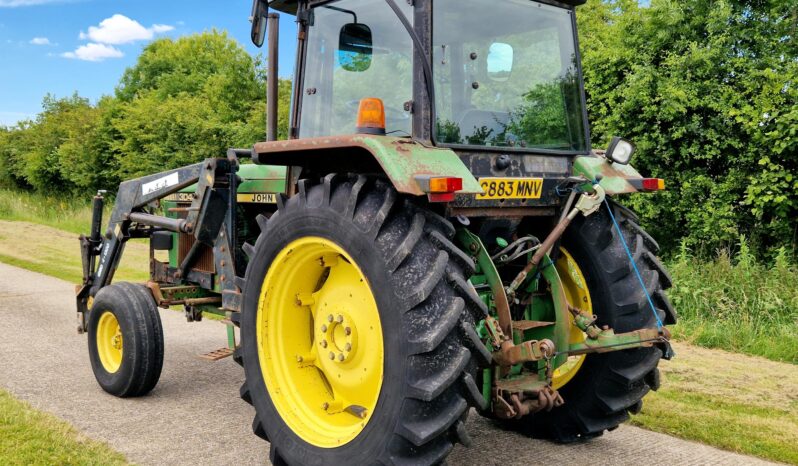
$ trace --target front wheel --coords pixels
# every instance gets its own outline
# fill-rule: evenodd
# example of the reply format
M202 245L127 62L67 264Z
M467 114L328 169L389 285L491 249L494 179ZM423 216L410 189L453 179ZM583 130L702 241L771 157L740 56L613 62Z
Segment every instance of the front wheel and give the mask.
M480 343L473 326L475 316L484 315L485 308L465 279L473 272L473 262L450 242L454 228L442 218L400 197L389 185L371 178L330 176L315 186L301 181L299 193L284 203L270 219L258 218L263 232L250 252L241 319L241 347L237 355L245 369L246 381L240 393L255 409L254 433L269 440L274 464L365 464L407 462L432 465L443 460L456 442L468 442L463 423L470 405L479 402L479 390L474 383L478 360L472 351Z
M98 383L106 392L119 397L133 397L145 395L153 389L158 381L162 370L164 351L163 331L157 307L149 290L145 286L122 282L107 286L98 292L93 302L88 319L88 349L93 372Z

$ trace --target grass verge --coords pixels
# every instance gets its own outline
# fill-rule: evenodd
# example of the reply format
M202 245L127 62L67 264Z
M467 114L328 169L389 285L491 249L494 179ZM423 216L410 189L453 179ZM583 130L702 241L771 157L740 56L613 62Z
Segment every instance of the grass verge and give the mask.
M77 284L82 282L82 266L78 239L78 235L39 224L24 222L0 220L0 261L22 268L56 277ZM146 282L149 275L149 252L146 243L134 240L127 243L123 257L115 277L116 281Z
M15 190L4 189L0 188L0 219L6 220L27 222L45 225L75 234L88 233L91 222L91 199L61 199ZM105 217L107 220L111 206L106 206L106 213Z
M693 258L683 250L669 266L674 278L674 288L669 291L669 296L679 314L679 324L672 329L678 339L702 346L761 356L776 361L798 363L798 267L788 261L785 250L779 251L773 264L769 266L756 262L743 242L737 256L733 258L723 252L713 261L704 261Z
M0 465L123 465L128 463L124 456L110 448L107 444L90 439L78 432L66 422L59 419L52 415L35 410L26 403L16 400L6 391L0 389Z
M785 463L798 464L798 397L798 366L719 350L712 350L682 343L675 343L676 359L661 362L662 384L660 390L647 396L641 413L632 419L633 424L652 430L718 447L723 449Z

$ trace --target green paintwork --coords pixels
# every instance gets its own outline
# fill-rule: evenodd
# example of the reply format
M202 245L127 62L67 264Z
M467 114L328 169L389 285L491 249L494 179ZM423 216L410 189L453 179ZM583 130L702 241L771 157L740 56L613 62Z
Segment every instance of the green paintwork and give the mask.
M253 164L244 164L239 167L237 174L242 180L238 187L238 193L281 193L285 192L285 185L287 168L282 166L257 165ZM180 193L193 193L196 189L196 185L191 185L181 190Z
M625 333L617 334L611 329L606 329L599 332L595 338L587 338L584 342L574 343L569 346L569 353L574 354L597 353L612 351L618 351L626 349L637 348L648 344L649 346L654 342L662 342L666 341L666 337L659 335L657 329L643 329Z
M555 267L548 254L542 261L543 266L539 270L542 276L550 285L550 293L553 303L555 314L554 336L553 340L559 353L562 348L567 348L569 343L570 322L567 298L566 297L563 284ZM557 368L566 362L568 356L565 354L559 354L554 357L552 362L553 368Z
M286 167L280 166L245 164L239 168L238 175L243 180L238 187L238 193L284 193L286 182Z
M568 347L570 327L570 317L567 300L561 280L551 260L547 254L542 261L543 266L538 270L542 277L550 286L551 304L554 310L554 323L553 328L547 330L558 351ZM462 227L457 233L457 240L464 250L476 259L477 271L475 277L489 285L493 293L504 292L504 285L495 264L488 253L479 237ZM516 345L529 340L532 332L523 335L517 331L510 335ZM554 369L567 362L567 354L562 353L554 357L552 362ZM511 373L516 375L522 371L522 364L512 368ZM537 270L529 275L529 281L536 280ZM495 316L495 306L490 306L491 314Z
M457 177L462 179L463 187L458 193L465 194L477 194L483 192L478 182L457 154L450 149L431 147L408 138L357 134L263 142L255 144L254 151L257 160L264 165L299 165L312 167L315 159L330 157L330 152L335 151L339 153L343 150L365 150L376 160L397 191L401 193L420 196L426 194L417 181L417 177Z
M403 186L411 182L416 185L415 177L419 175L458 177L463 180L463 189L459 192L463 194L477 194L483 192L477 180L454 151L448 149L428 147L405 138L396 138L384 136L357 136L370 150L388 176L400 192L409 192L413 194L423 194L418 187L411 191L406 188L400 189L399 186Z
M595 180L600 178L599 184L605 190L607 195L640 192L626 180L631 179L638 179L643 177L631 166L611 163L603 157L597 156L581 156L575 158L573 170L574 175L581 175L590 180ZM591 184L587 184L582 187L586 190L591 190Z

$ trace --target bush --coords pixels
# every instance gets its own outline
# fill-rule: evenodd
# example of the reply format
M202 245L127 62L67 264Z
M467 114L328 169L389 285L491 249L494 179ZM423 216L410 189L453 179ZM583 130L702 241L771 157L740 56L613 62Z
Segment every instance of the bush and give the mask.
M722 251L714 261L704 261L693 257L687 246L687 241L683 241L678 256L670 265L675 284L669 295L679 314L679 322L675 330L677 337L708 347L714 347L766 357L770 359L798 363L798 266L790 262L785 248L778 249L771 266L766 266L755 259L744 237L738 247L739 251L733 259L726 250Z
M640 6L636 0L591 1L577 12L581 29L588 106L596 146L606 144L612 135L626 136L635 141L639 150L633 162L644 174L666 178L670 191L664 195L634 197L629 203L639 212L666 251L676 250L682 237L698 256L711 256L718 248L734 249L743 235L748 236L755 251L760 253L783 246L794 248L798 223L798 115L798 42L795 38L798 4L781 0L759 0L751 3L733 0L651 0L650 7Z

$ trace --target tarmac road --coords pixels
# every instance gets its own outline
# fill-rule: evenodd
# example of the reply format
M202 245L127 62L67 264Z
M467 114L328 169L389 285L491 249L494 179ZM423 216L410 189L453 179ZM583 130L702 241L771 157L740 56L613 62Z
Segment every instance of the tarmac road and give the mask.
M226 341L224 326L216 321L187 324L180 312L162 311L166 345L166 355L160 383L149 397L137 399L118 399L103 392L95 382L88 360L86 337L75 332L74 284L0 263L0 386L39 409L50 412L69 422L89 436L105 441L137 464L268 464L268 445L250 433L254 410L239 398L238 390L243 381L243 370L229 358L216 362L201 360L196 355L223 347ZM471 415L468 425L474 445L468 449L458 446L449 458L452 465L576 464L628 465L655 464L770 464L759 460L629 426L624 426L588 443L562 446L504 431L476 415Z

